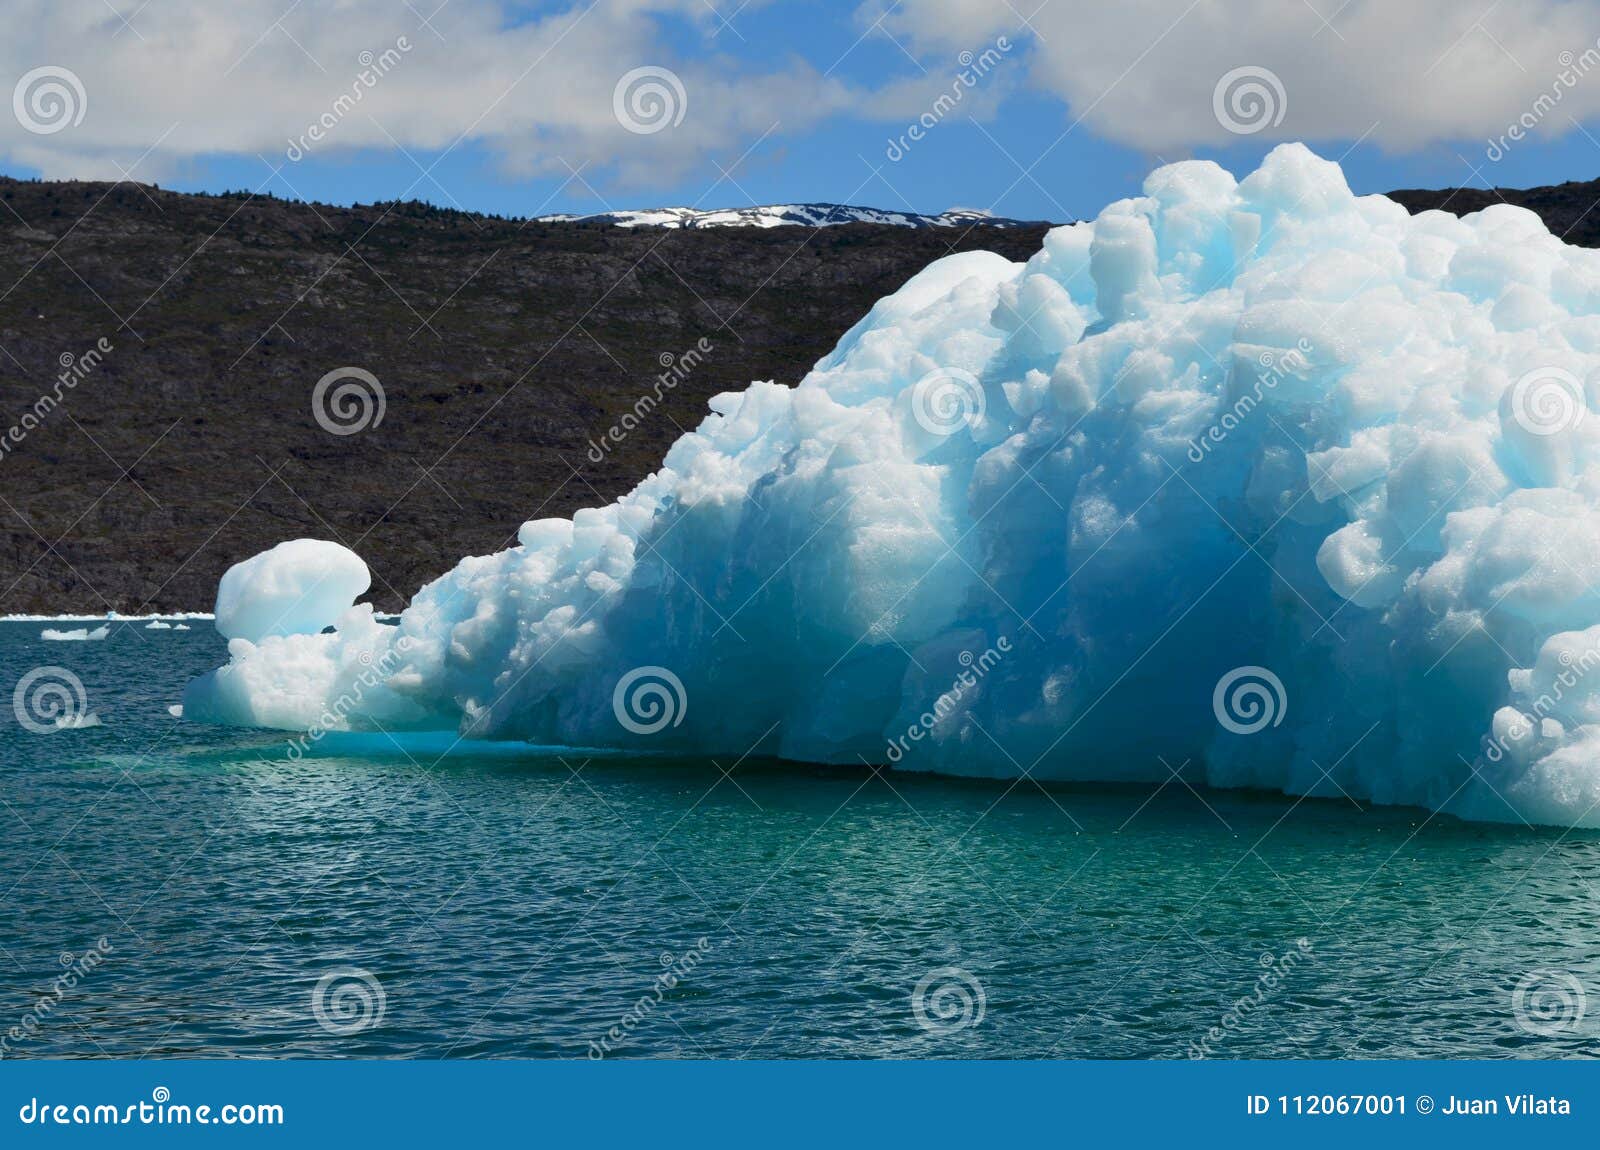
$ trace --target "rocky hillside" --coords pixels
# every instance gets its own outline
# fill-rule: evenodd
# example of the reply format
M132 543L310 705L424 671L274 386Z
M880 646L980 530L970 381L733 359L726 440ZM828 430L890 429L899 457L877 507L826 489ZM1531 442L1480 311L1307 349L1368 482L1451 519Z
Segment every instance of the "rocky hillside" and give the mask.
M1388 194L1414 213L1429 209L1441 209L1460 215L1476 212L1495 203L1507 203L1527 208L1538 214L1553 234L1574 245L1600 248L1600 211L1594 210L1600 202L1600 180L1523 189L1489 189L1465 188L1442 190L1400 190Z
M0 612L209 609L218 577L229 564L283 539L309 534L346 542L370 562L376 603L392 609L462 556L503 548L526 518L564 516L618 496L655 465L673 438L702 419L709 396L762 377L794 383L874 301L950 250L988 248L1019 259L1037 250L1044 226L957 229L858 224L824 227L657 229L489 218L403 203L339 209L257 197L179 195L138 185L0 182ZM383 392L382 419L351 435L333 434L317 420L312 397L319 380L344 367L369 372ZM324 421L364 421L356 393L377 394L365 379L347 374L324 389ZM600 442L666 370L674 372L658 406L618 443Z

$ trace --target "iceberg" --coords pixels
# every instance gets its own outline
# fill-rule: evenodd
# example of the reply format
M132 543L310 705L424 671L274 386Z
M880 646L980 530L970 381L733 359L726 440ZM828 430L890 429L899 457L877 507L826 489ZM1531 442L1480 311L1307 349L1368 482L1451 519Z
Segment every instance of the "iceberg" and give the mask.
M1501 204L1461 219L1351 192L1338 165L1286 144L1241 181L1209 161L1166 165L1094 220L1054 229L1025 264L977 251L940 259L872 308L795 387L767 380L711 399L709 416L670 448L660 468L614 504L523 524L514 548L469 559L419 591L393 627L355 601L366 586L360 558L330 542L289 543L225 576L215 612L231 658L185 691L187 719L292 729L453 731L466 738L850 763L1006 779L1193 782L1418 806L1483 820L1600 826L1600 419L1585 418L1600 398L1600 253L1564 245L1529 211Z
M39 634L42 641L99 641L107 638L111 627L107 624L94 629L82 628L65 630L46 628Z

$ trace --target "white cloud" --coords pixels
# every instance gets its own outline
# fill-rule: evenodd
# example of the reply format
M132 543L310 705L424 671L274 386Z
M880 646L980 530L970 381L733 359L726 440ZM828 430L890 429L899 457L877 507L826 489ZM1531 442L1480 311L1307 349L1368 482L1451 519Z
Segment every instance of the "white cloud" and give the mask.
M69 69L81 82L86 104L82 121L39 135L0 108L0 159L59 177L117 177L137 160L136 178L160 179L210 155L260 155L276 166L295 143L317 156L402 147L426 163L441 149L482 146L513 176L583 174L595 186L665 185L695 170L716 176L707 158L729 163L765 134L798 136L832 115L871 119L894 131L915 120L950 86L961 51L980 52L1004 33L1017 47L963 102L960 114L989 119L1022 84L1060 96L1067 124L1167 157L1232 139L1213 112L1214 90L1221 76L1243 65L1269 69L1281 80L1286 99L1282 120L1263 129L1257 139L1370 140L1395 149L1498 136L1558 87L1562 99L1539 114L1536 132L1559 133L1600 112L1600 66L1561 89L1561 54L1579 57L1600 38L1600 4L1593 0L1504 0L1489 9L1449 0L1117 0L871 0L854 12L863 37L891 35L921 62L869 89L847 82L824 61L759 59L699 0L601 0L527 18L508 0L300 0L165 0L136 9L132 0L9 0L0 52L0 99L27 73L45 66ZM629 132L614 115L614 87L623 74L646 65L671 69L683 84L683 119L656 133ZM410 47L370 88L361 84L363 53L381 54L403 38ZM418 172L417 194L436 195Z
M1245 65L1269 69L1281 80L1287 100L1282 122L1260 130L1259 139L1353 140L1364 136L1391 149L1410 149L1441 140L1477 140L1497 136L1557 86L1564 62L1581 57L1600 38L1600 5L1588 0L1322 0L1120 0L1116 3L1046 0L900 0L884 18L884 27L918 53L968 48L1003 31L1023 39L1022 16L1040 33L1029 41L1030 82L1065 99L1069 118L1105 137L1152 152L1177 151L1233 139L1213 113L1213 91L1222 76ZM1560 106L1540 118L1539 131L1555 134L1573 130L1572 120L1600 114L1600 63L1563 90ZM869 6L862 13L875 19L883 9Z
M12 0L0 46L0 77L8 91L28 71L48 65L68 69L80 80L87 105L81 122L48 135L28 131L16 116L0 113L0 154L56 177L114 177L146 153L133 175L148 181L208 154L260 154L276 166L295 146L314 155L367 147L424 153L472 143L484 144L513 174L565 174L587 164L586 178L626 182L680 175L712 155L735 156L778 122L781 132L800 131L855 101L855 93L797 60L755 72L707 49L683 59L664 47L663 22L700 23L703 43L715 47L716 21L701 0L609 0L520 21L495 0L397 4L390 0L279 0L170 0L138 9L126 27L105 0ZM666 67L680 77L686 105L677 126L652 134L630 133L613 112L614 87L625 73L642 66ZM387 69L378 61L387 48L395 50ZM48 124L49 104L31 118ZM427 28L420 18L437 6Z

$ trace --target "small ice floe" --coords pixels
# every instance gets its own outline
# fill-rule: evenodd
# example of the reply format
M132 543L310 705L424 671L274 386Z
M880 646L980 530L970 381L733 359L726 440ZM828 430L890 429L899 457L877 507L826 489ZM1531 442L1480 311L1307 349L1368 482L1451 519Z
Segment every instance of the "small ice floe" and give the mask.
M97 713L91 712L85 714L68 714L57 717L55 721L55 730L61 730L82 729L98 727L103 725Z
M180 623L175 625L174 629L178 631L187 631L191 629L188 624Z
M166 709L173 718L183 718L183 708L182 704L173 704Z
M155 619L147 623L145 629L157 630L172 629L172 625L159 619Z
M41 633L40 639L47 641L97 641L107 639L110 628L108 623L92 630L85 628L70 630L45 629Z

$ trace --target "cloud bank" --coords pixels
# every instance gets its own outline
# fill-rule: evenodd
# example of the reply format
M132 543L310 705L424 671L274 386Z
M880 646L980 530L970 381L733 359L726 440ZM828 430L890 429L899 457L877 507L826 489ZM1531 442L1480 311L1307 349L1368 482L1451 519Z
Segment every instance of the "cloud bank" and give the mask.
M1219 3L1182 0L1125 0L1114 5L1050 0L1031 13L1033 2L1012 7L968 0L901 0L882 16L884 26L920 54L952 50L1016 27L1024 16L1032 29L1030 83L1065 100L1072 121L1098 134L1147 151L1178 151L1228 142L1240 134L1215 109L1218 82L1236 69L1266 70L1281 83L1281 105L1265 125L1243 121L1261 140L1371 140L1397 151L1439 142L1495 138L1539 105L1536 131L1558 135L1600 112L1600 7L1591 2L1528 0L1490 5L1439 0L1306 0L1302 3L1247 0ZM1559 109L1540 101L1560 90Z
M481 144L514 176L563 175L590 164L610 168L620 181L671 176L716 153L736 152L780 122L797 132L850 103L849 89L797 58L751 68L722 54L709 8L688 0L573 5L525 20L488 0L455 0L433 12L381 0L231 0L227 5L185 0L131 10L126 22L101 0L23 0L8 10L9 35L0 45L0 68L13 92L13 116L0 117L0 152L51 177L117 177L137 162L136 178L153 179L198 156L259 154L275 166L300 154L402 149L420 155ZM669 50L662 29L673 23L689 25L703 46L693 58ZM21 80L42 68L70 74L37 98ZM664 72L673 78L667 86L648 82ZM665 131L651 119L665 112Z
M565 4L533 16L494 0L412 5L379 0L235 0L226 5L190 0L117 8L106 0L18 0L8 7L8 34L0 44L0 78L12 95L12 116L0 115L0 157L50 176L161 179L210 156L260 156L274 167L302 158L403 150L425 167L441 153L479 147L511 178L583 175L600 186L663 186L693 170L713 174L762 140L803 136L835 116L900 127L932 108L964 58L1005 36L1015 48L960 111L989 119L1023 87L1061 100L1061 130L1083 131L1166 158L1239 139L1374 142L1391 150L1500 139L1509 130L1553 137L1600 111L1600 6L1568 0L1525 0L1479 9L1445 0L1188 3L1177 0L1132 0L1114 5L1057 0L1014 6L982 0L874 0L838 17L844 37L799 35L780 58L737 32L761 5L720 14L704 0L623 0ZM891 54L896 72L864 85L840 62L869 43Z

